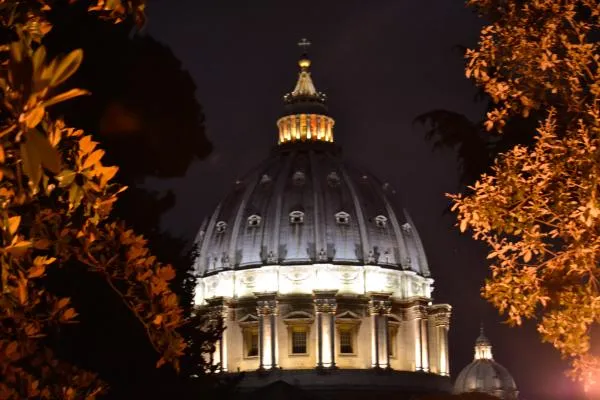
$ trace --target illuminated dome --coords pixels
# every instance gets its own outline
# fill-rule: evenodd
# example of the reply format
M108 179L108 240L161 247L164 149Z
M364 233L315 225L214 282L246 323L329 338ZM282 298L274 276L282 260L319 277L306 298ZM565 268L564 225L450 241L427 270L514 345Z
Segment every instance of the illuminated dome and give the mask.
M394 196L390 185L382 183L371 175L343 162L338 151L332 146L295 146L279 147L266 162L235 184L233 191L222 201L200 232L197 270L204 275L223 270L243 270L271 265L289 266L291 271L294 265L329 263L360 266L377 265L389 269L413 272L422 278L430 276L427 262L417 231L406 213L397 213L388 199L388 195ZM320 283L328 289L355 292L355 287L345 285L343 281ZM420 279L422 283L430 282L426 279ZM310 292L314 287L307 286Z
M518 396L518 391L514 380L509 371L493 359L491 343L484 333L482 326L480 334L476 341L474 361L463 369L456 380L453 391L457 394L472 392L480 392L492 395L504 400L516 400Z
M198 278L194 301L199 310L224 321L226 328L211 358L219 371L269 371L268 376L247 374L242 387L257 387L275 380L284 380L312 390L314 386L334 388L338 394L344 384L351 391L363 389L372 392L376 386L399 392L409 387L412 393L450 390L448 354L448 334L451 306L432 303L433 282L419 235L407 212L394 208L394 190L370 174L343 160L340 149L335 145L333 132L334 120L328 113L325 95L316 90L309 69L311 63L306 53L300 58L298 79L293 91L284 96L284 111L278 122L278 144L267 160L235 183L233 188L203 224L197 236L195 268ZM327 379L313 374L328 369ZM306 48L308 41L299 44Z

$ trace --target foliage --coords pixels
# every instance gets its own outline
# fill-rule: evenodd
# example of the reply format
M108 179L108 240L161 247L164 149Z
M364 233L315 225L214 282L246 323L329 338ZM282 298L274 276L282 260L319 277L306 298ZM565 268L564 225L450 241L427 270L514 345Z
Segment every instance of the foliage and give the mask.
M470 227L475 238L489 244L492 275L483 289L483 296L502 312L507 312L509 324L521 324L523 318L539 318L538 330L543 340L550 343L572 362L572 374L592 385L592 377L600 373L600 360L590 352L590 333L592 326L600 321L600 302L598 258L600 254L600 207L598 195L600 140L600 59L598 37L600 30L600 7L596 0L468 0L490 24L482 28L478 49L468 50L466 74L493 99L495 106L487 115L485 129L502 132L511 119L529 116L532 111L544 115L531 146L518 145L497 158L489 174L485 174L472 186L467 196L451 195L462 232Z
M109 329L114 316L123 314L119 304L110 300L101 286L86 282L86 290L71 294L82 314L94 312L94 320L82 319L77 325L69 327L70 335L62 335L61 344L69 361L98 371L111 387L111 396L128 397L127 391L135 391L130 395L143 397L141 389L155 396L160 389L168 396L174 396L173 391L187 385L183 377L203 373L207 359L201 351L211 346L216 333L197 329L200 316L191 317L193 284L187 271L192 263L185 253L185 241L172 236L160 228L161 216L175 204L175 196L171 193L156 192L143 183L148 176L166 178L182 176L191 163L207 155L211 148L204 131L202 110L196 98L196 87L191 77L170 49L134 26L132 21L126 20L117 25L99 19L87 10L84 3L55 5L47 15L54 28L43 39L49 54L58 55L80 47L86 54L80 68L66 83L67 88L80 87L90 90L93 94L59 104L51 109L51 115L60 116L70 125L83 128L106 149L105 161L120 166L116 179L129 187L120 196L110 215L125 219L136 232L143 234L156 257L173 265L177 273L170 286L177 294L187 322L178 330L187 342L186 354L180 359L181 375L176 376L165 369L154 370L151 349L139 345L141 334L134 329L122 328L127 334L113 335ZM78 280L78 276L57 277L61 286L72 285L69 281ZM98 298L102 298L105 308L100 316L94 309ZM130 321L123 320L118 324L129 327ZM202 389L206 395L207 384Z
M4 60L0 74L0 89L2 93L0 137L0 264L0 398L92 398L106 390L105 385L93 374L68 365L55 358L48 339L61 325L76 322L77 314L69 299L51 292L44 282L52 270L65 269L84 270L97 276L118 295L143 327L150 343L159 355L157 366L168 362L176 368L186 344L176 329L182 325L182 311L168 283L175 277L174 269L157 261L149 252L144 239L125 227L122 222L109 219L114 202L125 188L112 182L118 168L102 164L104 153L90 136L50 117L46 108L88 92L77 88L61 91L61 84L77 71L83 56L80 50L72 51L64 57L49 60L40 41L52 26L43 16L53 5L48 1L0 1L0 20L7 35L0 47ZM99 1L89 8L99 16L117 22L134 13L137 23L143 23L143 1Z

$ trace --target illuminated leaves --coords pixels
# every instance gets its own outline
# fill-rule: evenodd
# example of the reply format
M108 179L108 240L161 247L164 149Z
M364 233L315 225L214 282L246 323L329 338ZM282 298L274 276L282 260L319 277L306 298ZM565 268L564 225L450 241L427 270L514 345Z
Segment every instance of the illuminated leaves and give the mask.
M48 107L88 93L81 89L60 90L60 86L77 72L83 58L82 50L75 50L59 58L48 60L46 49L38 44L51 27L43 14L51 9L52 0L30 2L4 2L0 8L0 22L13 42L0 44L6 62L0 66L0 91L2 95L0 129L0 338L0 399L41 398L92 399L107 389L95 375L58 361L42 339L54 325L76 322L78 314L67 297L59 298L48 292L43 279L53 268L69 268L75 265L102 277L127 306L146 330L148 338L158 353L160 363L169 363L176 367L186 345L176 331L183 321L177 298L167 284L174 276L173 268L159 263L150 253L144 240L120 224L107 222L114 201L125 188L112 181L119 168L102 164L104 153L89 135L51 119L47 112ZM116 22L131 16L142 22L144 2L139 0L119 1L99 1L93 9L103 17Z
M487 281L482 293L500 312L507 314L509 323L519 325L526 318L536 318L542 340L550 343L572 362L574 375L583 380L600 373L600 360L590 354L590 329L600 323L600 185L600 116L598 83L600 79L600 46L591 33L600 29L600 11L595 0L542 0L531 2L492 0L467 0L492 22L482 29L477 49L467 51L466 74L488 93L498 106L487 115L486 129L500 131L510 118L518 114L527 116L532 109L547 110L546 119L540 123L535 144L531 147L517 146L500 156L488 175L483 175L470 189L469 196L451 195L461 231L471 230L474 238L488 243L492 276Z

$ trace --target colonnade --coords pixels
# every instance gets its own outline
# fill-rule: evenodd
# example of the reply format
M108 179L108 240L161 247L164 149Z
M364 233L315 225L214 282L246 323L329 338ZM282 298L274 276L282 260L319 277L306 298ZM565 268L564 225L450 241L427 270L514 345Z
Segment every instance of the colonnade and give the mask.
M414 339L414 370L425 372L433 372L445 376L449 376L448 338L450 307L446 305L428 306L425 302L416 301L405 308L403 323L408 325ZM338 309L338 302L336 298L336 291L314 291L313 296L316 357L315 368L320 369L336 368L336 313ZM279 367L279 346L277 323L279 308L277 293L256 293L256 313L258 320L258 370L269 370ZM391 369L390 351L389 324L393 304L389 294L381 293L370 293L367 307L371 331L371 368ZM221 371L228 372L228 349L226 340L218 340L211 361ZM229 307L223 298L216 298L209 303L211 321L226 320ZM436 366L433 371L430 367L431 356ZM434 354L428 354L431 347Z

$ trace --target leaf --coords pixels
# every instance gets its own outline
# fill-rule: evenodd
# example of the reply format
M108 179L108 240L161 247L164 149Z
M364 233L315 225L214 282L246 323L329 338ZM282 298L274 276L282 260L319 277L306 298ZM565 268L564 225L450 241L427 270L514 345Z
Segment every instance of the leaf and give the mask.
M463 218L460 223L460 231L463 232L466 230L468 223L467 219Z
M0 147L0 163L4 163L5 161L5 155L4 148L1 144Z
M70 209L74 209L78 207L84 194L83 190L77 185L72 185L70 189L69 190L69 197Z
M97 142L92 141L92 137L88 135L83 137L79 140L79 145L80 149L83 154L91 153L93 151L97 144Z
M49 248L51 244L50 240L43 238L45 239L40 239L34 242L33 247L36 249L41 250L45 250Z
M46 50L44 46L39 46L34 53L32 58L33 70L34 90L37 91L41 90L43 87L41 80L42 73L44 69L44 65L46 56Z
M5 251L10 254L16 257L22 256L31 246L33 244L29 241L20 241L6 248Z
M80 49L76 49L70 53L57 64L59 65L56 66L49 84L52 87L56 86L60 84L66 80L77 71L83 59L83 51Z
M15 360L19 358L18 349L18 342L14 341L12 341L6 347L4 351L6 357L12 360Z
M61 317L62 320L67 321L72 319L78 315L74 308L67 308L63 313Z
M9 218L8 222L9 228L9 232L11 236L14 235L18 228L20 224L21 218L22 217L18 215L10 218Z
M57 302L56 307L57 309L61 309L65 307L70 301L70 298L62 298Z
M119 168L115 166L110 166L112 167L104 167L102 170L102 175L100 179L100 184L103 188L111 179L113 179L117 172L118 172Z
M17 285L17 290L19 302L23 305L27 303L28 298L27 283L27 279L22 277L18 282Z
M160 268L159 271L158 276L163 279L163 280L168 281L172 280L175 276L175 271L169 264L168 266Z
M81 89L74 88L74 89L69 90L53 97L43 102L41 106L47 107L67 100L76 97L90 94L90 92L85 90Z
M63 188L71 185L73 182L75 178L76 174L74 171L70 170L62 170L61 173L56 176L56 180L57 179L59 183L59 187Z
M28 269L28 278L35 278L39 277L43 275L46 269L45 265L43 264L37 264Z
M529 262L530 261L532 257L532 253L531 250L527 250L523 257L523 258L525 262Z
M27 140L26 143L30 144L38 155L40 161L43 166L54 174L59 174L61 166L60 157L56 149L52 147L47 137L39 132L38 130L29 130L26 135ZM29 146L27 150L30 150Z
M36 127L41 121L45 114L45 109L43 105L39 105L34 108L22 114L19 119L20 122L25 122L26 126L31 129Z
M84 169L89 168L93 166L102 158L105 153L104 150L96 150L87 157L85 162L83 164L82 168Z

